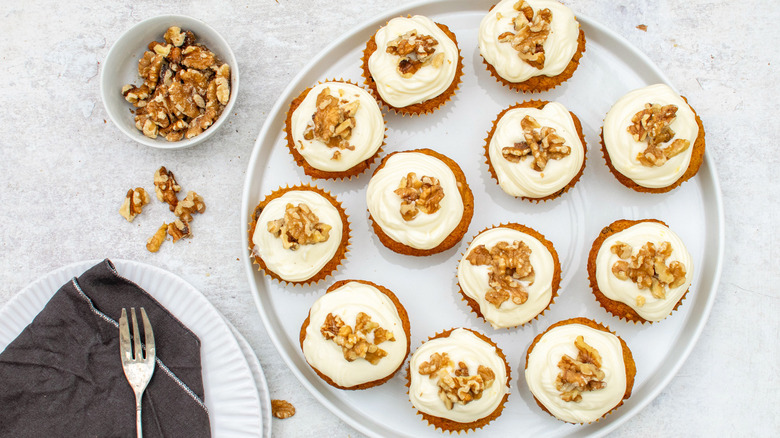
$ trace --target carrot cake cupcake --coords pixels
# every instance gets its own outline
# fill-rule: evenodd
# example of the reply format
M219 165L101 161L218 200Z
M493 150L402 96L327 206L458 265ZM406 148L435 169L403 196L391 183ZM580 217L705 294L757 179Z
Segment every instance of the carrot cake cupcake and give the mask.
M410 400L415 409L430 424L444 431L465 431L482 428L500 415L509 394L510 368L502 351L487 337L470 329L458 328L445 331L424 342L411 357L407 374Z
M704 129L701 121L686 99L664 84L656 84L629 92L615 103L605 117L602 132L602 149L607 165L612 173L623 185L639 192L661 193L670 191L695 175L701 166L705 149Z
M360 174L368 168L376 157L384 142L385 134L385 126L382 114L377 102L366 90L350 83L341 81L328 81L304 90L291 104L286 121L286 136L289 149L297 164L303 167L305 173L314 178L344 178Z
M312 306L309 313L300 330L300 344L306 360L316 373L329 384L337 388L351 390L365 389L385 383L400 369L409 352L410 338L410 326L406 310L391 291L368 281L356 280L343 280L335 283Z
M494 6L482 20L480 24L478 44L483 60L489 72L498 81L516 91L537 92L552 89L569 79L577 68L585 46L585 36L571 10L555 0L503 0Z
M250 250L256 264L268 275L277 280L295 284L315 283L329 275L339 266L346 255L350 229L346 213L340 203L331 195L319 188L305 185L278 189L269 195L257 206L252 215L249 231Z
M528 350L526 358L525 380L537 403L542 409L560 420L571 423L590 423L598 420L618 407L631 396L636 370L635 364L630 350L624 341L606 327L587 318L574 318L556 323L535 338Z
M652 219L635 221L619 219L603 229L591 248L588 263L590 284L600 305L613 315L628 321L653 323L665 319L681 304L692 282L694 269L692 259L680 237L660 221Z
M547 309L557 295L561 279L561 269L557 253L552 244L543 235L528 227L513 223L490 228L478 234L470 244L458 266L457 277L461 293L473 312L496 328L504 328L520 326L536 318Z
M473 195L459 166L450 158L429 149L420 149L411 151L395 152L386 156L375 172L368 184L366 198L373 229L384 246L398 253L417 256L431 255L450 248L460 241L467 230L473 215Z
M490 173L507 194L536 202L557 198L576 184L584 170L586 158L586 144L579 119L558 102L534 101L527 101L510 107L499 113L486 140L485 150Z
M363 75L368 86L379 100L397 113L415 115L431 112L450 100L461 80L463 65L455 35L445 25L436 23L426 16L415 16L394 18L376 32L367 43L363 58Z

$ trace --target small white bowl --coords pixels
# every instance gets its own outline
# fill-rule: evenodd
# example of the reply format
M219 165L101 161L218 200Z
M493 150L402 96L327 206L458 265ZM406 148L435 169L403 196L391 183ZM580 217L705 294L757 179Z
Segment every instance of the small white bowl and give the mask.
M203 21L191 17L178 15L165 15L151 18L137 24L122 34L109 51L102 67L100 83L102 100L110 118L119 129L134 140L148 146L164 149L180 149L189 147L204 141L215 133L229 116L236 101L239 87L239 67L233 52L223 37ZM163 41L163 35L170 26L177 26L184 30L190 30L195 34L197 43L203 44L221 60L230 65L231 75L231 91L230 98L220 117L207 129L200 134L190 139L183 139L177 142L170 142L160 135L155 140L146 136L135 127L134 115L130 112L135 108L124 99L121 91L123 86L127 84L141 85L142 81L138 73L138 62L145 52L149 43L153 41Z

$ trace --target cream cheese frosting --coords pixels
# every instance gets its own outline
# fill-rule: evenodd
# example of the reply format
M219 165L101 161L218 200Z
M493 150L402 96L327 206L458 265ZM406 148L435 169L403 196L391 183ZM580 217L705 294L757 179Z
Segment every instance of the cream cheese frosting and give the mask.
M499 406L505 395L509 392L508 381L505 362L498 354L496 348L465 329L459 328L452 331L448 337L431 339L418 348L410 360L410 380L409 397L414 407L424 413L462 423L469 423L488 416ZM492 385L486 388L479 399L471 401L465 405L455 404L448 410L439 396L438 377L431 378L418 372L420 364L429 360L433 353L447 353L452 362L456 364L462 361L467 365L470 375L475 375L479 365L488 366L495 374L495 379Z
M622 231L615 233L604 240L597 254L596 261L596 279L599 290L609 299L627 304L643 318L649 321L660 321L668 316L691 285L694 268L692 259L680 237L666 226L656 222L641 222ZM685 282L680 286L673 288L667 288L664 299L654 298L649 289L639 289L631 279L620 280L612 272L612 265L621 259L609 249L617 242L623 242L633 246L633 256L648 242L653 242L657 249L664 240L672 245L672 253L666 260L667 265L674 261L678 261L684 265L686 272ZM641 307L637 305L636 296L642 296L646 302Z
M302 344L302 349L307 362L338 385L344 387L350 387L381 379L396 371L406 357L407 347L407 337L403 327L403 323L394 302L377 288L368 284L351 281L317 299L310 309L310 322L305 332L306 336ZM395 341L384 341L377 346L389 353L375 365L366 360L358 358L350 363L344 358L341 347L331 340L325 339L320 330L329 312L340 317L344 323L354 328L357 316L361 311L370 316L372 321L378 323L380 327L393 333ZM367 340L373 341L373 333Z
M369 211L373 219L389 237L398 242L417 249L432 249L439 245L457 226L463 217L464 205L458 187L458 183L453 172L447 164L435 157L423 153L411 151L399 153L389 156L368 183L366 198ZM438 179L444 192L444 197L440 203L440 209L432 214L421 213L409 221L405 221L400 211L401 198L394 192L398 187L401 180L411 172L416 173L417 177L430 176Z
M416 15L411 17L402 17L394 18L376 32L375 37L377 48L370 56L368 60L368 67L371 75L376 83L377 91L384 101L394 107L399 108L427 101L440 95L449 88L455 77L459 60L459 53L457 45L428 17ZM387 43L412 30L416 30L419 35L430 35L439 42L435 47L434 57L440 53L444 53L444 61L440 67L429 65L424 66L409 78L403 78L397 70L399 57L386 52Z
M625 395L627 380L621 342L615 335L582 324L574 323L555 327L546 332L536 344L528 357L525 373L525 378L530 390L549 412L561 420L573 423L589 423L598 419L617 405ZM605 373L604 381L607 385L602 389L580 393L582 398L580 402L566 402L561 397L561 393L556 388L555 382L560 370L557 365L565 353L575 359L578 355L578 351L574 344L576 337L582 335L585 342L596 349L602 358L601 370Z
M479 45L480 53L487 62L492 65L500 76L510 82L519 83L536 76L555 76L563 72L577 51L579 34L579 25L570 9L555 0L526 0L535 13L547 7L552 12L551 29L548 37L543 44L545 57L544 67L540 70L530 65L520 58L517 51L507 42L499 42L498 37L506 32L514 32L514 26L512 21L518 13L514 7L518 0L503 0L493 7L481 21L479 31Z
M341 82L326 82L313 87L291 116L291 130L295 148L312 167L325 171L334 172L345 171L374 155L382 144L384 139L384 120L377 102L368 92L358 86ZM331 95L338 98L345 103L359 101L359 106L354 117L355 123L349 142L355 150L341 149L339 159L333 159L334 149L317 139L306 140L303 133L313 124L312 117L317 110L316 105L317 98L325 88L329 89Z
M541 198L556 193L567 185L579 173L585 158L585 151L570 113L561 103L549 102L543 109L529 108L517 108L507 111L498 122L488 147L490 162L496 174L499 185L507 194L518 197ZM554 128L557 134L565 139L565 144L571 148L570 154L558 159L550 159L542 172L532 169L533 159L526 158L517 163L510 162L503 157L502 152L503 147L511 147L516 143L525 141L520 121L526 116L531 116L542 126Z
M256 228L253 234L254 251L263 261L268 269L286 281L304 281L316 275L332 258L336 253L341 243L343 228L341 216L339 210L320 194L309 190L291 190L272 200L265 206L257 220ZM297 250L284 249L281 239L267 231L267 222L283 218L287 204L298 205L302 203L307 205L321 222L331 226L328 241L299 246Z
M699 134L698 126L694 112L679 94L665 84L657 84L631 91L619 99L608 112L604 120L603 135L604 145L614 168L640 186L651 188L667 187L677 181L687 170L691 160L694 143ZM670 126L676 135L669 142L682 138L690 142L688 149L670 159L661 166L655 167L643 166L636 157L646 149L648 143L635 140L627 130L632 124L632 117L644 108L647 103L663 105L674 105L678 108L675 119Z
M552 285L555 268L555 263L552 255L544 244L535 237L511 228L497 227L485 231L479 234L469 246L458 266L457 276L460 287L466 295L477 302L484 317L494 328L502 328L518 326L531 320L548 306L552 297ZM485 299L485 293L490 289L489 282L489 267L484 265L473 265L466 258L471 251L479 245L483 245L489 250L499 242L511 243L515 241L523 241L531 249L530 262L534 268L535 278L531 286L526 282L521 282L528 292L528 300L521 305L514 304L511 299L504 301L499 308Z

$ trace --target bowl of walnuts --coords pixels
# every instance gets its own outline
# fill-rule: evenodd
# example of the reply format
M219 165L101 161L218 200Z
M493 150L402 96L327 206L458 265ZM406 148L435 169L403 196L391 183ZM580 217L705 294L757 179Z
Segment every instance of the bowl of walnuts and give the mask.
M147 146L166 149L179 149L192 146L212 136L225 121L234 106L239 86L239 70L234 54L222 36L201 20L181 15L165 15L151 18L137 24L122 34L109 51L102 68L100 82L102 99L109 117L118 128L132 139Z

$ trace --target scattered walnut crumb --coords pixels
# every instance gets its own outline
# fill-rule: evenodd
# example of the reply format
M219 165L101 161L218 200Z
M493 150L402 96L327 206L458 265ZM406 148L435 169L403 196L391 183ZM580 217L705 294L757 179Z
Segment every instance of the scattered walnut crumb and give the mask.
M520 0L513 7L519 12L513 19L514 32L509 31L503 33L498 37L498 41L508 43L518 52L518 56L529 65L538 69L543 69L545 61L545 53L543 45L550 33L552 13L548 8L543 9L535 13L529 4L524 0Z
M409 172L406 177L401 179L398 187L394 192L402 199L400 209L401 215L405 221L411 221L420 212L427 214L432 214L439 210L441 206L440 203L445 195L444 191L436 177L424 176L419 180L414 172Z
M230 97L230 67L217 59L216 55L205 46L195 43L195 35L189 31L184 31L173 25L162 35L166 43L151 41L138 64L138 73L144 83L140 87L130 84L124 86L121 91L125 99L135 107L135 126L146 136L153 139L162 136L168 141L178 141L184 138L191 138L203 132L220 116Z
M387 355L386 351L377 346L386 341L394 342L395 338L393 332L380 327L377 322L372 321L370 316L363 312L357 314L355 329L348 325L337 315L329 313L320 329L321 333L325 339L331 340L341 347L344 358L351 362L361 357L373 365L378 364L381 359ZM369 335L373 333L373 339L369 340Z
M286 205L284 217L276 220L268 221L266 229L276 237L282 239L282 244L285 249L296 250L302 245L314 244L327 241L329 237L330 225L320 222L319 219L306 203L299 203L297 207L289 203Z
M296 412L295 408L292 404L285 400L272 399L271 401L272 413L274 417L281 419L285 419L294 416Z
M565 145L565 139L557 134L554 128L540 125L532 116L525 116L521 121L521 126L523 130L525 141L516 143L511 147L504 147L502 150L502 156L507 160L515 163L519 162L527 157L531 157L533 161L531 168L541 173L546 167L549 160L554 159L559 160L570 154L571 148Z
M352 150L356 149L348 142L356 125L355 115L359 107L359 100L349 101L345 99L340 99L330 94L330 88L326 86L316 98L316 110L312 117L312 122L304 132L304 139L309 140L317 139L328 147L337 149L334 153L332 159L336 160L341 157L340 149Z
M637 155L636 159L645 167L662 166L671 158L687 150L690 146L690 142L686 139L677 139L664 147L659 146L663 143L667 143L672 140L675 134L670 125L676 120L677 105L663 105L647 103L644 108L632 117L632 124L627 127L627 131L631 134L635 141L648 143L645 150Z
M435 38L429 35L418 35L417 29L413 29L388 42L386 50L387 53L401 57L397 65L397 70L403 78L410 78L422 67L430 64L436 68L440 67L443 63L444 59L444 53L434 54L439 43Z
M603 381L605 374L601 369L602 361L601 357L597 350L585 342L583 336L578 336L574 343L578 351L578 355L575 360L566 354L562 357L557 366L561 370L555 381L556 389L561 392L561 398L567 402L580 402L582 399L581 393L598 390L606 387L606 382Z
M485 389L490 387L495 380L495 374L491 368L482 365L478 365L476 374L470 376L468 366L461 360L456 366L446 353L441 353L434 352L427 361L422 362L418 368L419 374L426 375L430 378L437 377L439 390L438 394L447 409L452 409L455 404L465 405L474 400L480 399Z
M157 252L162 244L166 238L166 233L168 228L168 224L163 223L153 236L148 239L146 246L147 250L153 253Z
M646 303L646 298L642 295L637 295L636 298L636 306L639 307L643 307Z
M530 261L531 249L523 241L515 241L511 243L501 241L497 243L489 250L483 245L476 246L465 258L474 266L487 265L489 272L489 284L491 289L486 292L485 299L498 308L504 302L511 299L512 303L520 305L526 302L528 298L528 292L520 281L525 281L532 285L535 279L534 269Z
M647 32L647 25L641 24L636 26L636 29L646 32Z
M163 166L155 172L154 177L155 192L158 200L168 203L170 211L174 211L178 203L178 198L176 194L181 188L176 181L174 174Z
M666 260L674 250L668 241L663 241L658 248L652 242L648 242L641 247L634 256L632 246L622 242L618 242L609 249L621 259L613 264L612 273L620 280L632 280L640 290L648 288L655 299L664 299L666 295L666 288L673 288L681 286L685 282L686 274L686 268L684 264L678 261L673 261L667 266ZM637 297L637 306L644 305L644 297L642 297L642 303L640 305Z
M128 190L125 200L119 210L119 212L128 222L132 222L136 216L142 212L143 206L147 205L150 201L150 197L144 189L139 187L137 188Z

